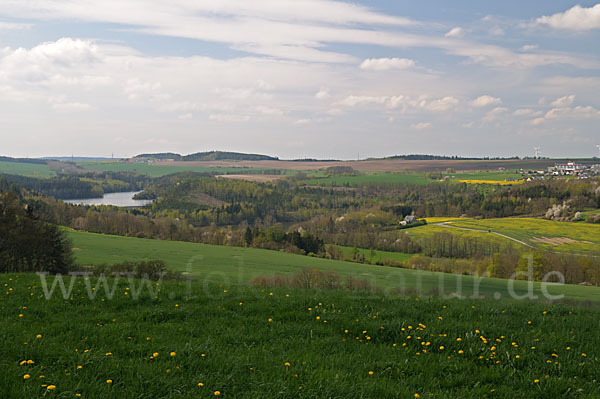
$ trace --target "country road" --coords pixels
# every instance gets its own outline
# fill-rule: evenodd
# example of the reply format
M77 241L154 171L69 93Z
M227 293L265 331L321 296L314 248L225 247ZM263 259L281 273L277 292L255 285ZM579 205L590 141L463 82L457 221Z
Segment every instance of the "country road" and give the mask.
M590 257L595 258L600 258L600 256L591 254L572 252L563 252L535 246L507 235L489 230L476 229L472 228L468 228L451 225L451 220L446 222L434 223L433 225L441 226L449 228L492 234L516 242L529 248L535 249L557 254L568 254L578 256Z

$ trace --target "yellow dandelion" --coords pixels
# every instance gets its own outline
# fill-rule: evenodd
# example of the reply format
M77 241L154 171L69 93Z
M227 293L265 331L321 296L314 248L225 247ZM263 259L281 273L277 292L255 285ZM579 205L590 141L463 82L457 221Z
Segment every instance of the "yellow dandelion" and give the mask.
M368 373L369 375L373 375L375 373L373 371L369 371Z
M171 352L170 355L171 357L175 357L176 356L176 352Z
M205 385L201 382L200 381L197 385L199 386L197 387L202 387Z
M462 340L460 337L456 339L457 342L461 342Z
M112 356L112 352L108 352L104 355L108 356Z
M220 396L221 392L219 391L215 391L214 394L216 396Z
M47 388L47 390L53 390L57 387L54 385L48 385Z
M79 365L77 367L78 371L80 369L82 369L82 367L83 366Z
M291 366L290 362L285 362L284 364L286 367L290 367Z
M459 354L463 354L465 352L463 350L459 350L458 352Z
M440 346L439 348L440 350L444 350L446 348L444 346Z
M534 382L535 384L536 382L536 384L540 382L540 380L539 379L535 379Z
M24 378L26 380L31 378L32 377L28 374L26 374L23 376L23 380Z
M41 334L37 334L36 337L37 339L41 339L42 337L42 335Z
M155 358L159 356L159 353L157 352L155 352L151 355Z
M27 360L27 364L31 364L29 365L36 363L32 360Z
M113 380L109 379L107 379L106 382L108 384L112 384L113 382Z

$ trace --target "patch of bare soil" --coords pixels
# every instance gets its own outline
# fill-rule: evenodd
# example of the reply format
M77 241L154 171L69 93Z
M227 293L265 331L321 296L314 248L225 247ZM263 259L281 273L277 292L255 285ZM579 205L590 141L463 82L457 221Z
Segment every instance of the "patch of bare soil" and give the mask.
M213 207L219 207L223 205L227 205L227 203L204 193L192 193L186 196L186 200L195 203L199 205L205 205Z

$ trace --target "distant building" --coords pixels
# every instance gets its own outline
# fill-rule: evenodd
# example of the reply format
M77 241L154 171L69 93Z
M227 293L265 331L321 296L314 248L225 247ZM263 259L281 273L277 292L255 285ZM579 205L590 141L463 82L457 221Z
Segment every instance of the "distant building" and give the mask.
M417 219L414 215L407 215L404 219L405 224L409 224L414 223L418 220Z
M578 164L574 162L568 162L565 164L557 164L553 167L548 168L548 172L554 175L578 175L587 170L591 167L582 164Z

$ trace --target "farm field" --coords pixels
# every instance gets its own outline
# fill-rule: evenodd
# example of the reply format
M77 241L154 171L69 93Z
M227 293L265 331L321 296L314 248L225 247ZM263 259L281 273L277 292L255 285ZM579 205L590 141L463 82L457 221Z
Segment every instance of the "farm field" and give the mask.
M285 160L245 161L195 161L157 162L156 165L211 167L247 167L263 169L285 169L306 171L323 169L335 166L348 166L361 171L387 171L396 172L417 171L421 172L434 171L444 171L450 167L458 172L489 171L497 172L499 167L503 167L508 170L523 169L537 169L552 166L559 161L550 159L528 160L414 160L392 159L370 159L358 161L293 161Z
M159 177L171 174L183 172L214 173L248 174L252 173L257 174L264 174L270 172L274 170L262 169L257 169L246 167L227 167L195 166L190 163L190 165L173 165L162 163L149 164L145 163L111 162L82 162L77 164L86 169L98 170L110 172L134 172L152 177ZM281 173L289 173L291 172L282 170Z
M523 176L515 171L483 171L482 172L466 173L462 173L445 174L443 175L460 180L470 180L493 181L497 181L499 182L504 181L507 179L521 179Z
M189 288L178 282L163 282L137 293L142 281L110 280L98 287L92 300L88 294L97 282L77 278L66 301L59 291L46 300L38 275L0 275L4 292L0 299L1 346L0 371L4 397L39 398L43 397L122 398L140 397L183 398L210 397L239 398L274 397L308 398L319 397L344 398L389 397L412 398L521 398L598 397L597 371L600 364L599 308L522 302L508 304L493 301L385 296L370 293L260 288L193 283ZM107 294L106 288L114 289L114 297Z
M367 183L400 184L428 184L432 182L432 180L425 177L423 173L398 173L370 172L355 176L336 176L310 179L305 182L309 185L331 186L329 185L342 186L354 186Z
M49 169L48 165L44 164L37 164L17 162L12 162L0 161L0 174L8 174L25 176L30 177L44 178L56 176L55 172Z
M503 218L499 219L484 219L480 220L468 219L463 219L450 222L453 226L476 229L489 230L509 236L535 246L555 251L574 252L592 254L600 254L600 226L581 222L559 222L542 219L524 218Z
M388 292L406 289L420 291L427 293L442 286L444 292L450 294L459 291L464 296L471 296L476 289L481 296L491 297L498 292L502 298L508 297L508 281L494 278L476 278L468 276L396 268L337 261L259 249L217 246L182 242L153 240L94 234L70 231L68 235L72 242L77 262L82 265L109 264L147 259L163 259L171 269L190 273L191 277L205 281L233 285L245 285L255 276L289 275L299 271L303 268L334 271L343 278L350 276L367 279L378 287ZM593 287L548 284L544 287L553 295L564 294L567 299L600 301L600 289ZM522 281L514 281L514 291L521 295L527 292L529 283ZM540 296L540 283L533 283L534 294Z
M483 239L500 244L512 244L518 247L523 245L503 237L485 232L456 229L432 223L444 223L448 221L446 218L440 218L439 222L429 221L429 219L435 220L437 219L427 218L428 224L427 225L415 227L403 230L413 238L418 239L432 236L437 233L449 233L458 237L479 239ZM459 221L461 222L466 219L456 219L450 222L454 225L454 223Z

